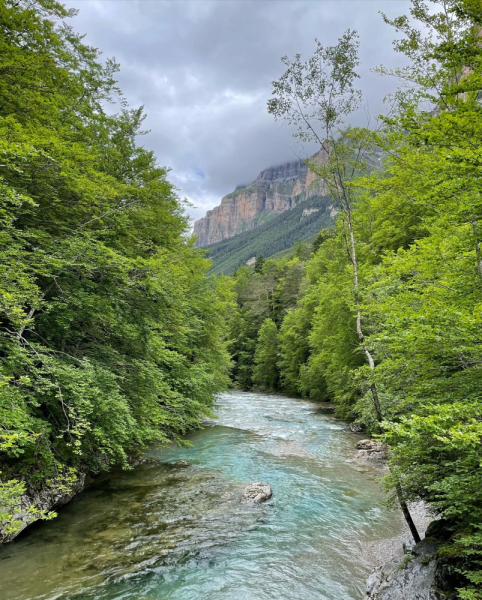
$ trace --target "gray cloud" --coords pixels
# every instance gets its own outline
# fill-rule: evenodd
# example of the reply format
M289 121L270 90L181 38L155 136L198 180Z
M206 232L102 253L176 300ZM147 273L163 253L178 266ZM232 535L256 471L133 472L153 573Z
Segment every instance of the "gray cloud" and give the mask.
M276 124L266 110L272 82L284 72L280 57L298 52L308 57L314 48L315 37L325 44L333 44L346 28L358 29L361 40L360 83L372 116L383 111L382 97L393 88L394 82L371 73L369 68L382 63L388 66L400 64L401 59L392 49L393 30L383 23L379 10L394 16L407 13L410 0L84 0L68 0L67 5L81 8L73 27L86 34L86 41L102 50L105 57L113 56L121 63L120 84L131 106L144 105L148 116L145 123L152 133L142 140L145 146L155 151L161 164L172 168L170 179L195 206L188 209L192 218L200 218L237 184L251 182L262 168L310 154L312 147L301 148L292 138L290 129Z

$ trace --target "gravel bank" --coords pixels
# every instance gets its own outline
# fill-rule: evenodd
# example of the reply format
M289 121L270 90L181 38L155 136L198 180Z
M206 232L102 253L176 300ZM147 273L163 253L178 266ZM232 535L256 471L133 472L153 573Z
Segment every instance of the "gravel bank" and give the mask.
M363 550L367 559L374 567L379 566L399 556L403 556L403 543L408 540L413 541L411 534L400 510L398 510L393 512L393 517L401 522L402 532L398 535L387 539L371 542L364 544ZM409 508L414 521L422 539L430 522L434 520L434 516L429 514L426 507L421 501L410 505Z

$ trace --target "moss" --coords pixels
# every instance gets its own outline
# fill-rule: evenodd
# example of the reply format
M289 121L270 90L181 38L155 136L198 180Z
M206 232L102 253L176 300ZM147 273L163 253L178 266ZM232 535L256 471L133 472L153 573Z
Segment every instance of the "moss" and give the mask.
M402 560L399 567L399 570L403 570L407 568L408 565L413 559L412 555L405 555Z

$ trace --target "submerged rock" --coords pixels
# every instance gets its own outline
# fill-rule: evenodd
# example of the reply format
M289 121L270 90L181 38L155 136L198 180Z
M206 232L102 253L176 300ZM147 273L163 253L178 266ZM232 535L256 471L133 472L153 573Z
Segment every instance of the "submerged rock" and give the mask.
M323 413L327 413L331 414L335 412L335 406L330 404L325 404L321 405L321 403L318 408L318 411Z
M294 456L311 459L312 455L308 452L305 449L301 444L295 441L286 441L278 443L272 450L272 453L276 456L284 458L290 456Z
M267 500L272 497L272 489L270 484L265 482L258 482L256 483L252 483L247 486L244 491L241 500L242 503L251 504L259 504Z

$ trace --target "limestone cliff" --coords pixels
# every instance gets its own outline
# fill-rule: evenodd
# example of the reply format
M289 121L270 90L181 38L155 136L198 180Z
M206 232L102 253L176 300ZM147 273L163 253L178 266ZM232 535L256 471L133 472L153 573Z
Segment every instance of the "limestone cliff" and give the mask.
M238 186L235 191L222 198L220 205L207 212L205 217L195 222L193 234L198 237L196 246L204 247L231 237L241 232L253 229L272 217L294 207L306 199L326 193L321 184L315 182L316 176L311 172L303 161L296 161L267 169L262 171L253 183L248 186ZM318 161L323 159L322 153L318 153L315 157Z

